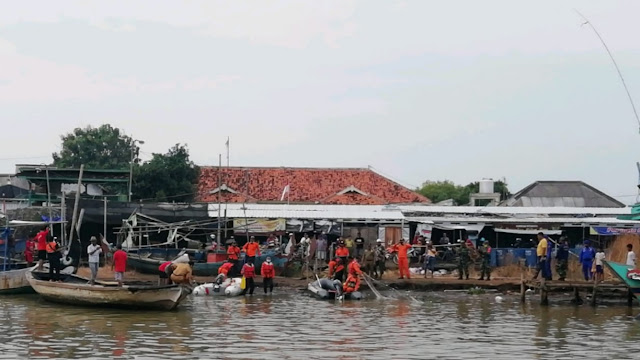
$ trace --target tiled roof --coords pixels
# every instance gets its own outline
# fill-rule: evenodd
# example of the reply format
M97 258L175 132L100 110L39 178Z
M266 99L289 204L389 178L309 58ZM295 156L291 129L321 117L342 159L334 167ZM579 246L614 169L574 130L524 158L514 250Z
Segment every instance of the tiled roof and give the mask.
M222 202L236 203L245 201L253 203L258 202L279 202L286 184L290 185L289 202L294 203L349 204L378 205L387 204L430 203L427 198L369 169L302 168L267 168L261 167L253 168L229 167L221 169L222 176L221 183L227 186L221 186L220 197ZM202 167L198 187L198 197L200 201L209 202L218 202L218 192L213 190L218 189L218 167Z

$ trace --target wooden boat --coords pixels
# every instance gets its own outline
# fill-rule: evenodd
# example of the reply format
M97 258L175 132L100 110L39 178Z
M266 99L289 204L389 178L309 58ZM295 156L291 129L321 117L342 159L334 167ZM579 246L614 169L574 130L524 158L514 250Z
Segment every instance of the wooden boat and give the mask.
M628 277L630 267L624 264L619 263L610 261L604 261L604 264L622 281L627 285L639 302L640 300L640 280L636 280ZM639 270L635 270L636 273Z
M157 251L150 249L144 250L132 251L128 252L127 264L139 272L149 274L158 274L158 269L161 264L167 261L173 260L179 256L180 252L161 250ZM193 276L216 276L219 268L224 262L195 262L193 268ZM278 270L282 271L287 263L287 258L270 251L266 251L260 256L256 257L255 266L258 272L262 264L267 257L271 257L274 267Z
M112 307L131 309L160 310L173 310L192 292L189 288L177 285L154 286L142 283L127 283L121 288L115 282L97 281L95 285L89 285L89 280L75 275L61 275L63 282L49 282L49 273L33 272L26 272L26 278L35 291L46 300L63 304Z
M5 295L13 294L32 293L34 292L31 286L27 280L25 274L33 270L33 268L24 267L24 268L15 269L0 271L0 294Z

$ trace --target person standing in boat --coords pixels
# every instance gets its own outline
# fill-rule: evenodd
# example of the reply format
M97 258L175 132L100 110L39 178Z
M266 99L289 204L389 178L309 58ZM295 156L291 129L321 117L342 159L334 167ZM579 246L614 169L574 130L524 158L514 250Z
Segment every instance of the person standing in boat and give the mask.
M50 231L49 227L45 226L36 236L38 261L38 268L37 266L38 271L43 271L44 260L46 259L47 253L46 249L47 247L47 239L49 235L49 231Z
M97 238L93 235L90 239L90 244L87 248L88 260L89 267L91 271L91 278L90 283L91 285L95 284L95 281L97 277L99 267L100 255L102 252L101 246L97 244Z
M112 269L114 273L115 280L118 282L118 286L123 287L123 280L124 274L126 270L127 254L126 252L122 250L122 245L118 244L116 247L116 251L113 256L113 260Z
M46 246L46 251L49 262L49 273L50 281L60 281L61 256L61 250L56 238L54 237Z
M230 273L229 276L233 276L235 274L239 272L239 258L241 251L234 239L228 247L227 246L227 251L228 261L233 264L231 275Z
M261 273L263 280L263 284L264 292L266 295L269 288L270 295L273 291L273 287L274 287L273 283L275 275L275 271L273 263L271 261L271 257L267 257L265 262L262 263L261 268Z
M255 267L253 263L249 262L245 264L244 265L240 273L244 276L246 284L245 287L245 294L248 290L249 295L253 295L253 294L255 287Z
M249 242L244 245L242 250L244 251L247 256L247 258L246 262L250 263L255 264L255 261L256 255L259 256L261 255L259 244L255 241L255 237L251 236L249 240Z

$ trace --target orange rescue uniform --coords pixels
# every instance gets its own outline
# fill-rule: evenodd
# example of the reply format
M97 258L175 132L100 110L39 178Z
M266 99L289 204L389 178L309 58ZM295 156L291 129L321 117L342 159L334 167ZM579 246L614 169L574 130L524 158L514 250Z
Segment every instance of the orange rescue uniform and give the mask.
M354 260L348 265L348 272L349 274L353 274L362 275L362 272L359 263Z
M348 257L349 255L349 249L343 246L339 246L336 250L335 253L336 257Z
M401 278L406 275L407 279L410 279L409 266L408 258L407 254L408 250L412 247L410 244L396 244L393 249L397 252L398 260L399 274Z
M249 242L244 245L242 250L250 257L255 257L257 252L258 257L259 256L261 255L260 251L259 244L255 242Z
M353 274L350 274L347 278L345 283L344 292L347 293L351 293L359 290L360 286L360 280L358 276Z
M230 245L227 250L228 259L231 260L238 260L241 251L239 247L231 245Z
M227 277L228 273L233 266L233 265L234 264L226 262L228 263L224 263L218 270L218 274L223 274Z
M344 264L343 266L341 262L334 261L336 260L331 260L328 265L329 266L328 273L328 277L331 278L335 273L343 270L344 268Z

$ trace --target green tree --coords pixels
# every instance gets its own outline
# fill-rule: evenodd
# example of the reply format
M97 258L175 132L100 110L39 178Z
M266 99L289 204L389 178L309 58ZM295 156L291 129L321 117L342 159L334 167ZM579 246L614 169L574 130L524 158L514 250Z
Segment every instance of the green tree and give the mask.
M193 200L200 170L189 158L189 153L187 147L183 145L177 144L165 154L158 154L154 153L152 159L138 167L135 170L133 181L133 195L134 199L140 199L158 201L165 201L188 202Z
M471 194L479 192L479 182L471 183L465 186L458 185L448 180L443 181L426 181L418 191L421 194L425 196L435 203L445 200L453 199L456 205L465 205L469 204ZM501 193L501 200L504 200L510 196L510 194L506 183L502 181L495 181L494 186L495 192Z
M85 128L77 128L72 132L61 136L62 142L62 150L58 153L53 154L54 165L63 168L79 168L81 164L90 169L127 169L130 165L132 154L132 148L137 155L139 150L136 146L135 148L134 140L130 137L122 133L121 129L115 128L108 124L104 124L96 128L89 126ZM137 156L135 156L134 162L138 162Z

